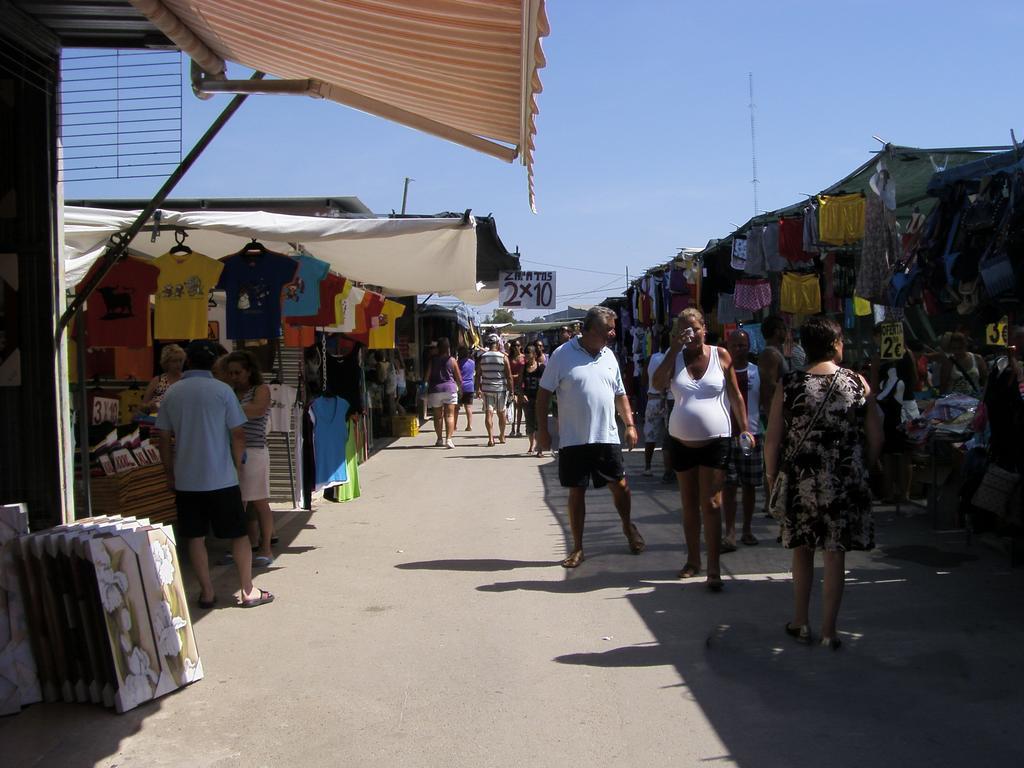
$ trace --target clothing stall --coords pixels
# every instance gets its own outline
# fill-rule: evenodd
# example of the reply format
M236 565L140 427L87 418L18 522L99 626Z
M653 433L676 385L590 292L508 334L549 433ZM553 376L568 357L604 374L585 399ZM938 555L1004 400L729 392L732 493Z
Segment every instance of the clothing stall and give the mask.
M368 457L375 437L365 370L368 352L396 348L396 328L411 302L396 299L402 294L475 290L476 239L471 215L424 219L341 219L248 212L160 212L127 256L107 270L101 256L106 241L134 218L131 212L68 207L65 272L69 288L92 291L74 323L71 366L79 420L79 517L92 512L135 513L166 520L174 517L173 497L163 481L159 455L147 434L155 416L141 412L141 389L154 374L162 346L202 338L219 342L226 350L247 349L254 353L272 390L269 446L274 500L309 508L313 493L323 490L330 499L347 500L359 496L358 464Z
M943 347L951 332L963 333L972 349L992 361L994 371L1012 379L1005 330L1021 323L1024 292L1024 155L1018 147L1002 154L966 148L925 150L886 145L877 156L837 183L797 204L755 217L725 237L710 241L704 249L682 252L674 262L650 269L632 283L619 307L622 367L638 382L658 335L685 306L700 306L713 343L723 342L734 328L748 332L753 355L765 348L760 322L769 315L782 316L790 333L783 352L794 367L800 368L799 328L806 317L823 312L840 322L846 334L846 364L876 378L880 404L899 393L894 429L904 434L928 494L928 508L937 527L962 526L973 508L974 489L1000 471L1001 488L1012 488L997 501L1002 519L1020 518L1021 452L1016 438L1006 439L1002 425L1021 423L1021 393L1010 382L996 390L976 382L971 392L954 392L955 400L940 393L937 369L949 352ZM965 463L949 456L981 450L978 470L960 472ZM998 418L977 419L979 404L993 398ZM913 373L892 381L885 375L906 359ZM878 327L884 338L873 338Z

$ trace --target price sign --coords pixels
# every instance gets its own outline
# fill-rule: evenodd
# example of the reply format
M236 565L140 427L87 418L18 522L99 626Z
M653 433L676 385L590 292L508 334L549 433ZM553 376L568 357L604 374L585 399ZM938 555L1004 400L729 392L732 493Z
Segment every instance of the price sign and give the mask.
M555 271L501 271L500 276L500 307L512 309L553 309L556 303Z
M902 358L905 351L903 329L902 323L883 323L881 327L881 359L886 360L898 360Z
M992 346L1008 346L1008 318L1004 316L1000 322L986 325L986 344Z

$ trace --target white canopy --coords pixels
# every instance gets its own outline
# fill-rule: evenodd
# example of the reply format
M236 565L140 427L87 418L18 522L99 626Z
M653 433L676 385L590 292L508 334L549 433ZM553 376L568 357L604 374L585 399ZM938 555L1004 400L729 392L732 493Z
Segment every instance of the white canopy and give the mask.
M161 211L160 227L164 228L154 242L145 230L133 240L129 250L137 255L156 257L167 252L174 244L174 228L188 230L187 246L214 259L238 252L252 237L271 250L287 252L293 243L304 245L312 255L329 263L335 272L356 281L382 287L387 294L397 296L431 293L455 294L468 301L477 295L476 269L477 247L475 220L471 215L467 224L460 218L385 219L347 219L276 214L264 212ZM102 254L111 236L128 228L140 212L66 206L64 212L65 274L68 287L74 287Z

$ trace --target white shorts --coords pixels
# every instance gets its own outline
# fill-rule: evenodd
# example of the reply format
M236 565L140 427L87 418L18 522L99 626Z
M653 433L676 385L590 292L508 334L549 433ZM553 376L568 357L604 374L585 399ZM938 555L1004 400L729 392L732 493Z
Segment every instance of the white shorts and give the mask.
M239 483L243 502L270 499L269 453L267 448L260 448L246 447L245 463L241 465L239 476Z
M439 392L437 393L429 393L427 396L427 406L432 409L441 407L445 405L458 405L459 392Z

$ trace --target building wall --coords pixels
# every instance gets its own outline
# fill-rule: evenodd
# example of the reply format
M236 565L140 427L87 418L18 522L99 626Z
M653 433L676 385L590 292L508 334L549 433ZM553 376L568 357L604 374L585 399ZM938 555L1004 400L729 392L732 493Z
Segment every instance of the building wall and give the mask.
M63 498L54 340L56 293L54 253L57 209L56 140L57 89L59 50L55 40L42 29L26 28L26 21L6 4L0 4L0 46L5 53L0 59L0 254L7 254L5 265L17 265L17 292L7 289L1 323L5 330L6 360L16 344L20 361L20 376L7 379L11 384L0 388L0 503L27 502L34 529L55 524L61 520Z

